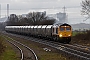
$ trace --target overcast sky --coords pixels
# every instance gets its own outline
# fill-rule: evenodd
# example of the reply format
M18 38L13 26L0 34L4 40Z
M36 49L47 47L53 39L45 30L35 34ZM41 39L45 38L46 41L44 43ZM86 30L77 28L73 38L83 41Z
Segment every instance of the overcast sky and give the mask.
M6 9L6 5L5 7L6 4L10 4L10 9L24 9L37 8L47 8L60 7L66 6L67 7L75 7L80 6L80 4L82 0L0 0L0 2L2 5L2 9Z
M25 14L32 11L46 11L48 15L49 14L54 14L59 12L63 12L63 7L65 6L66 7L66 11L68 15L69 21L69 23L74 23L72 22L76 23L74 22L79 23L77 22L81 23L80 22L82 23L83 22L83 18L82 18L81 14L80 10L81 12L81 4L82 0L0 0L1 7L2 11L1 9L1 15L3 16L7 15L6 8L7 10L7 6L5 5L9 4L9 10L10 8L9 14L13 13L20 14ZM89 21L84 21L87 22Z

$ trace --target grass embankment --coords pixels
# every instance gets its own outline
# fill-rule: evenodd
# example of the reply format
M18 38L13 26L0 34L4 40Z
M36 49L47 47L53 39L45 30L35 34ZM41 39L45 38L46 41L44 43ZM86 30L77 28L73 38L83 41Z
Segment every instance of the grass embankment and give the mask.
M1 55L4 51L3 41L0 35L0 57Z
M0 60L20 60L17 58L17 55L12 47L9 43L7 43L7 41L0 35L0 41L3 41L0 43L0 48L1 48L2 45L3 45L3 51L2 54L0 55ZM0 53L2 49L0 49ZM1 44L3 44L1 45Z
M80 31L82 32L78 31L79 32L75 31L72 33L72 36L75 36L79 34L83 34L87 32L84 32Z
M90 31L85 31L87 32L73 32L72 42L70 43L74 43L83 45L90 46Z

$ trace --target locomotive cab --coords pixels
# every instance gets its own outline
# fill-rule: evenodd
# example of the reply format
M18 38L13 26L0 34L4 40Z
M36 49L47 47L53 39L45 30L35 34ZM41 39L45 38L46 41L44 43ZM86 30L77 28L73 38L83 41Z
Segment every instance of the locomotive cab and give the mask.
M72 30L70 25L65 23L66 24L57 25L53 26L52 29L53 40L58 41L64 43L69 43L71 40Z
M62 42L69 43L71 41L72 31L71 26L67 24L64 24L59 27L58 35L59 33L59 38L60 38Z
M58 29L60 29L59 32L59 37L70 37L71 35L71 27L67 26L62 26Z

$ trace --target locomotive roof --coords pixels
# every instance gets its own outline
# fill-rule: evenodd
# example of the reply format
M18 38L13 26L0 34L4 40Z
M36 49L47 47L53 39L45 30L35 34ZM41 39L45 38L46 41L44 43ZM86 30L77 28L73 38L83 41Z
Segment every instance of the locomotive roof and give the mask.
M70 27L72 26L66 23L63 24L59 26L70 26Z
M57 23L59 24L55 24L56 27L56 25L61 26L71 26L67 23Z

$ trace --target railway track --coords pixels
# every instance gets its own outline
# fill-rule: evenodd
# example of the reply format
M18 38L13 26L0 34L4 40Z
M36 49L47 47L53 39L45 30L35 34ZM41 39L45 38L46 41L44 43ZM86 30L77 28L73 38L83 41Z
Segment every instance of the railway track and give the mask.
M42 41L42 40L39 40L37 41L37 39L36 40L34 39L34 41L41 43L41 44L45 44L45 45L51 46L51 47L55 48L63 52L65 52L67 55L73 55L74 57L77 57L77 59L79 59L79 60L90 60L90 50L88 50L88 54L86 50L84 50L84 48L80 48L80 45L76 46L73 45L71 46L71 45L69 46L69 44L68 45L67 44L62 44L57 42L53 42L53 41ZM81 47L83 47L82 45ZM87 47L85 47L86 49ZM79 46L79 48L78 47ZM32 39L31 39L32 40ZM76 47L77 47L77 48ZM89 48L89 47L88 48ZM84 50L84 51L83 50Z
M80 45L76 44L74 44L74 46L79 47L83 49L87 49L86 48L90 51L90 47Z
M27 46L15 40L14 40L11 38L7 36L8 37L3 36L6 40L17 48L18 48L20 52L21 58L20 60L38 60L37 56L33 50ZM7 39L8 38L10 39Z
M18 35L19 36L15 35L14 36L22 38L36 42L47 45L56 49L61 50L59 51L66 53L64 54L68 56L69 55L70 55L74 57L78 60L90 60L90 52L87 52L89 53L82 51L86 48L88 48L89 50L87 51L90 51L90 50L89 47L83 46L76 44L72 45L68 44L63 44L56 42L46 40L34 38L33 37L29 37Z
M76 44L71 45L73 44L67 44L64 46L70 47L76 49L78 49L88 54L90 54L90 47L80 45Z

